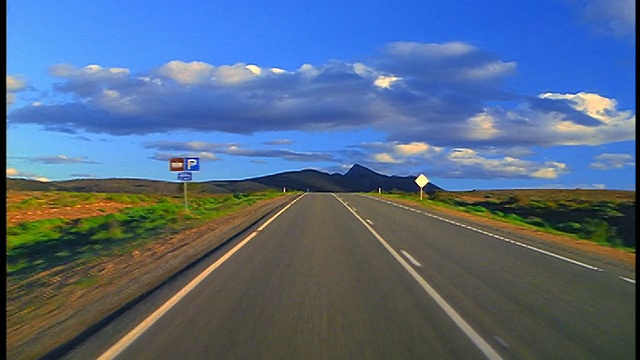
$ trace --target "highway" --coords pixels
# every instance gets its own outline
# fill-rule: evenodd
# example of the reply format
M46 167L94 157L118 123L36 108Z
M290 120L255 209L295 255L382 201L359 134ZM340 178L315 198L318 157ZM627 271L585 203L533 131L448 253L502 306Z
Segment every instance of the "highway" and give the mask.
M145 299L66 355L65 359L502 359L635 359L635 284L603 266L532 245L429 215L427 210L417 211L359 194L304 193L279 212L220 249L214 255Z

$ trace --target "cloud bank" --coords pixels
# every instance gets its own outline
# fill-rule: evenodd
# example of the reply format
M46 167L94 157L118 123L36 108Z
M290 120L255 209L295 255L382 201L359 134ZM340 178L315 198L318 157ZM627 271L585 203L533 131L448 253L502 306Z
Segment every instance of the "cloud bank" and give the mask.
M43 98L32 104L9 110L7 117L8 125L37 124L48 130L71 133L100 133L118 136L169 132L173 130L243 134L281 130L324 131L371 128L386 133L389 141L422 142L435 146L515 146L595 145L635 139L635 113L618 108L616 101L594 93L580 92L569 94L550 93L522 96L502 90L505 81L516 73L517 63L502 60L496 55L462 42L436 44L409 42L389 43L367 61L355 62L333 61L318 65L306 64L292 71L274 68L262 68L254 64L214 65L203 62L172 61L142 74L132 74L127 68L106 68L93 64L79 68L66 63L50 67L50 74L62 80L53 87L59 97ZM26 85L7 75L7 101Z
M636 8L635 0L569 0L578 12L582 20L594 27L596 32L604 35L617 37L632 36L635 40Z

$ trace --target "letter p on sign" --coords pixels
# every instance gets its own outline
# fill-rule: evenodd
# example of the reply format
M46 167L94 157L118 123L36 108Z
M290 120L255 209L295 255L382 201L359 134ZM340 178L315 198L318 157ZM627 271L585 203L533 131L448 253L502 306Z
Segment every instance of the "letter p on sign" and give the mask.
M188 158L185 158L185 171L199 171L199 158L197 157L192 157Z

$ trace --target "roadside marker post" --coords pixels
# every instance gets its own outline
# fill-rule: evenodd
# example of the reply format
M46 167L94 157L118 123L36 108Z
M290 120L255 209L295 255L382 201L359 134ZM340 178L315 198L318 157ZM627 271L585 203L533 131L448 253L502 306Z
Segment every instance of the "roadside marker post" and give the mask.
M188 210L187 189L187 183L192 180L192 173L190 172L179 172L177 178L178 180L183 182L184 194L184 198L185 210Z
M172 172L178 171L177 180L183 182L184 196L184 201L185 211L188 211L187 183L187 182L192 181L192 171L200 171L200 159L197 157L187 157L185 158L171 158L169 162L169 167Z
M423 198L423 188L429 183L429 179L423 174L422 173L413 181L419 186L420 190L420 200L424 199Z

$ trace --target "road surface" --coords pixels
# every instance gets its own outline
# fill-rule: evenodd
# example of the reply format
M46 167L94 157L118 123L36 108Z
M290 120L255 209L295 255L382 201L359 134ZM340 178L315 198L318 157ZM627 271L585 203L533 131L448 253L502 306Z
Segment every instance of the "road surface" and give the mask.
M209 259L163 287L63 357L67 359L358 359L635 359L635 281L595 263L505 237L439 217L358 194L305 193L280 212L228 244Z

